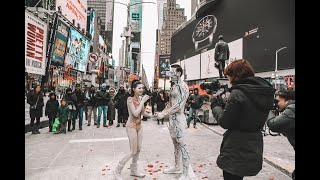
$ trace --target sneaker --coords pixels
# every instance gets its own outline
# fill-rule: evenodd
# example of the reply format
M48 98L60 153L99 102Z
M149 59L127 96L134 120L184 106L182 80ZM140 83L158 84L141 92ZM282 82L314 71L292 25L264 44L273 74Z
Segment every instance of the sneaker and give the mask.
M190 125L187 125L186 129L190 127Z
M94 125L97 125L97 123L94 123Z
M109 126L105 124L104 126L103 124L103 127L107 127Z
M92 124L87 124L87 126L90 126Z
M82 128L79 128L79 130L82 130Z
M126 127L125 123L124 125L123 123L123 127Z
M97 128L101 127L99 126L101 125L97 124Z
M72 132L72 130L68 130L68 132Z
M118 123L116 127L120 127L120 123Z

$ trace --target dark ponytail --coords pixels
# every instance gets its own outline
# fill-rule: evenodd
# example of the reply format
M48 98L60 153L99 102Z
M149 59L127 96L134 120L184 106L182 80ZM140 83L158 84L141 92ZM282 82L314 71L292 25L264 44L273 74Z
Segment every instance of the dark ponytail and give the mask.
M131 90L131 95L129 96L134 97L134 90L132 89L136 88L139 84L143 84L138 80L133 80L131 84L131 88L130 92Z

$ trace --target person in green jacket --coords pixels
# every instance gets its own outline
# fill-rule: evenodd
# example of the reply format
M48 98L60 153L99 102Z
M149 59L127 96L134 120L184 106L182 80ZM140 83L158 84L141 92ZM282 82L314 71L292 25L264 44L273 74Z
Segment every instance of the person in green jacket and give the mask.
M58 109L58 114L57 116L59 117L60 127L60 132L58 133L62 133L66 134L66 126L67 122L70 118L70 109L69 109L65 99L62 99L61 102L61 104Z

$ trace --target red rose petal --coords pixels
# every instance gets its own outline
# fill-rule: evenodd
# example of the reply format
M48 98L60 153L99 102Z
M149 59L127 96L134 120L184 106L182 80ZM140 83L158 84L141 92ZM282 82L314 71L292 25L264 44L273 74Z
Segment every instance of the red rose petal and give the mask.
M155 161L155 163L158 163L160 161Z
M160 166L161 169L163 166Z
M198 167L201 168L204 166L200 164Z
M151 175L153 175L153 173L148 173Z
M196 172L196 170L193 171Z
M154 166L152 164L148 164L148 166L146 167L152 168Z
M102 169L102 171L105 171L107 169Z
M148 170L148 172L152 172L152 170Z

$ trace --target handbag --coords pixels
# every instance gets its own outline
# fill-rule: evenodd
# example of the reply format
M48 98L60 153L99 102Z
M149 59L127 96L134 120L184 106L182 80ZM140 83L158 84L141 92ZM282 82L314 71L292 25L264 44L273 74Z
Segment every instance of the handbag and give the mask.
M59 131L58 127L60 123L58 116L56 119L55 117L55 120L53 124L52 131L52 132L56 132Z
M37 108L37 104L39 97L38 95L38 97L35 105L31 106L30 105L30 109L36 110L35 109Z

